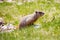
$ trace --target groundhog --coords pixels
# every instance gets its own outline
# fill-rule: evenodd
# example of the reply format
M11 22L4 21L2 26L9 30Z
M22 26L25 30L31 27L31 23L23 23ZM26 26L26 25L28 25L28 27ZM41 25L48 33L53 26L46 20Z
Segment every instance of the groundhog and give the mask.
M39 11L35 11L34 13L23 17L20 21L21 21L19 25L19 29L20 28L30 25L34 24L35 21L40 17L44 15L44 13Z

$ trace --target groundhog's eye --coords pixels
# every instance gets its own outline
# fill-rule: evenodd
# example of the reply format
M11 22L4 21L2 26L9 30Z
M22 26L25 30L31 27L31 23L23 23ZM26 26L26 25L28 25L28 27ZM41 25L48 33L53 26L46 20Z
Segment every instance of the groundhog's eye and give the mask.
M37 12L38 11L34 12L37 13Z

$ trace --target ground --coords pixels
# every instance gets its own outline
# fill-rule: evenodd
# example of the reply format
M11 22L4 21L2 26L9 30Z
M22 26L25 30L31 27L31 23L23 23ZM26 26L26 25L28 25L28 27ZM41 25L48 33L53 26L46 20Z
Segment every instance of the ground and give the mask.
M35 23L36 24L40 24L41 25L40 28L34 28L33 25L25 28L19 29L21 30L16 30L12 32L8 33L0 33L0 40L60 40L60 5L59 1L53 0L36 0L38 1L30 2L26 2L20 5L17 5L17 3L11 3L3 2L5 3L0 3L0 17L3 17L5 22L9 23L9 22L13 24L14 26L18 26L20 20L19 20L21 16L23 16L34 12L34 10L39 10L44 12L46 14L44 16L38 19Z

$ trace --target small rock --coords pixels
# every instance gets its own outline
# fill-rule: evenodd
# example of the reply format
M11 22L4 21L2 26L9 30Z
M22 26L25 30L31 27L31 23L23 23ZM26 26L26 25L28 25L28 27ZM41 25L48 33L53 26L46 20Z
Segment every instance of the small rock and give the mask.
M14 29L16 28L12 25L14 24L7 24L7 28L10 29Z
M34 28L40 28L42 26L40 24L36 24L35 26L34 24Z
M8 24L1 27L1 32L11 32L15 30L13 29L17 29L12 25L14 24Z
M7 25L5 25L1 27L2 32L3 31L7 29Z

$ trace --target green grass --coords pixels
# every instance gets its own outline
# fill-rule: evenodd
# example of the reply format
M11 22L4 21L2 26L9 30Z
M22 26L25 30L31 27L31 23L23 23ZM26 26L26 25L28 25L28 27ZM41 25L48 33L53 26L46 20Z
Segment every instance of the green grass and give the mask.
M36 24L41 24L41 27L39 28L35 28L32 26L28 26L30 27L23 28L19 30L16 30L12 32L8 33L0 33L0 40L60 40L60 3L57 3L53 0L47 0L49 1L41 0L36 0L38 1L30 2L26 2L21 5L17 5L17 3L9 3L3 2L5 3L0 3L0 17L3 17L5 22L10 22L14 24L15 26L19 24L19 21L17 20L19 20L21 15L24 16L22 15L26 15L34 12L34 10L39 10L44 12L46 14L44 16L38 19L35 23Z

